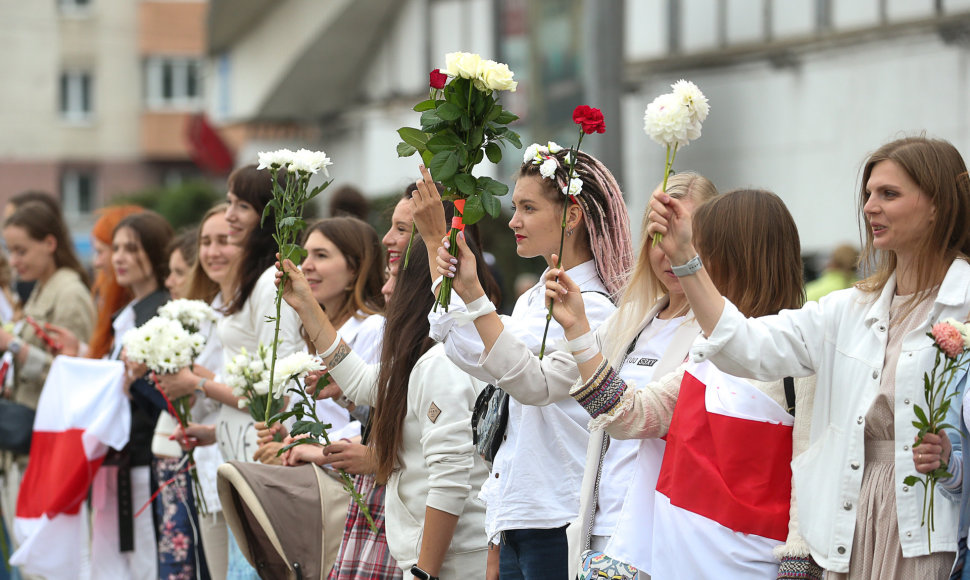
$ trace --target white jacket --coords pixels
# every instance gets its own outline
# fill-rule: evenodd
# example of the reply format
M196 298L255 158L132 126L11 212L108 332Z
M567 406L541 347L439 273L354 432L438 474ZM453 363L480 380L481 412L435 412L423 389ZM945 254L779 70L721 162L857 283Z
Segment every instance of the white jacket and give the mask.
M402 445L398 457L398 467L389 478L385 500L388 548L400 566L405 570L417 562L420 550L426 507L432 507L460 517L445 559L464 553L487 550L484 528L484 505L477 497L481 486L488 475L488 469L473 445L470 421L474 403L484 384L460 370L445 355L443 345L434 346L419 359L410 373ZM340 364L330 369L330 374L346 395L358 405L375 405L377 397L377 378L380 365L369 365L352 352Z
M820 566L839 573L848 570L863 472L865 417L878 391L887 342L890 302L896 287L894 275L877 297L853 288L836 292L796 310L786 310L777 315L748 320L728 301L712 336L695 344L692 351L695 361L709 359L727 373L762 380L818 374L811 430L811 447L792 463L799 511L799 528ZM904 337L896 371L895 422L895 486L900 539L904 558L928 554L927 531L921 527L923 488L905 486L902 479L915 473L910 447L918 431L912 426L913 404L923 404L923 374L932 368L936 351L927 335L931 325L948 316L964 321L970 308L970 265L958 259L949 268L927 320ZM936 486L934 551L957 551L957 505Z

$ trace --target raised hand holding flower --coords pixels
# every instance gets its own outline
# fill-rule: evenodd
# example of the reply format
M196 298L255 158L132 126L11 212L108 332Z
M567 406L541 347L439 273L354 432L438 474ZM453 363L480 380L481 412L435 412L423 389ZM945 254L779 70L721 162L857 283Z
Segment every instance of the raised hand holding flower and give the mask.
M662 189L665 192L667 183L678 149L684 147L701 136L702 123L708 115L710 108L707 99L694 83L682 79L671 86L672 92L658 96L647 107L644 117L644 130L650 138L666 148L665 162ZM660 243L662 235L658 233L654 235L653 245Z
M556 269L561 269L566 231L567 214L570 203L578 203L576 198L582 190L583 180L575 176L575 160L585 134L605 133L605 123L601 110L581 104L574 109L573 120L580 128L577 144L566 156L565 161L569 168L566 183L557 184L558 188L567 199L563 203L560 244L557 256ZM549 142L546 147L535 144L526 149L524 161L540 165L540 174L545 178L553 178L558 162L549 153L555 154L562 149L557 143ZM554 301L550 299L542 341L538 357L543 359L550 323L553 317ZM547 175L546 167L550 162L552 165Z

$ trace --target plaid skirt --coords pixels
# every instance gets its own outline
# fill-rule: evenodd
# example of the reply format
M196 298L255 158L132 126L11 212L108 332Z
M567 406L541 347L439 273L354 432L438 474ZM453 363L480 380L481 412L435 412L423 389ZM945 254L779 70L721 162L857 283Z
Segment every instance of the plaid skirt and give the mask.
M386 486L377 484L374 475L356 475L355 480L355 488L365 499L371 515L378 529L377 534L372 531L365 517L355 502L351 501L348 508L344 533L336 561L329 575L328 580L399 580L402 575L402 570L389 552L385 534L384 517L384 501Z

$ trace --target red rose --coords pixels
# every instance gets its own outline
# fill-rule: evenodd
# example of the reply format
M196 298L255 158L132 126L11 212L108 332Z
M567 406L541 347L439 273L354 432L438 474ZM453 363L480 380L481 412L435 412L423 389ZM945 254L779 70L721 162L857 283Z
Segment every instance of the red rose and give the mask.
M598 133L605 133L605 124L603 115L600 109L594 108L584 105L580 105L575 108L573 114L573 119L575 123L581 125L583 132L587 134Z
M430 72L430 87L434 89L443 89L447 81L448 77L446 74L440 72L440 69L435 69Z

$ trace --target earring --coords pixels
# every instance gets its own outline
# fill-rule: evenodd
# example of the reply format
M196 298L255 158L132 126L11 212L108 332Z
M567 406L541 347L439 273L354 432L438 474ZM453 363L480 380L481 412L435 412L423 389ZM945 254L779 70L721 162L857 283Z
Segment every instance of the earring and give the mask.
M566 235L567 237L571 237L572 233L573 233L573 229L569 229L568 231L567 229Z

